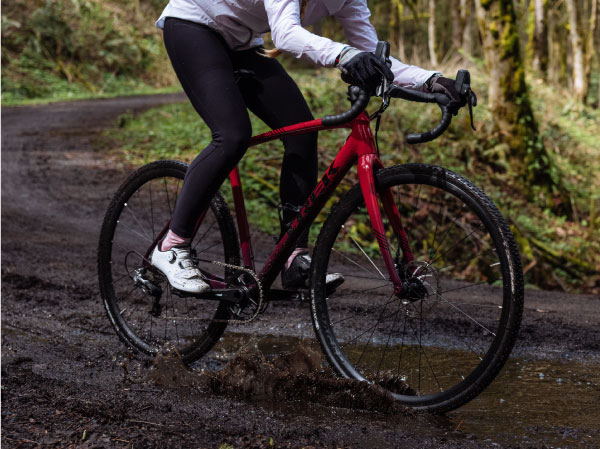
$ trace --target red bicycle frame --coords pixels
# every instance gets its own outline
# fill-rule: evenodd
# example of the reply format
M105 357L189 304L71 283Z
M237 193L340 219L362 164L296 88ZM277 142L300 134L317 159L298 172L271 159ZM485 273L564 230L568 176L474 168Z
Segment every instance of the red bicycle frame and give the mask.
M375 143L368 116L363 112L351 122L337 126L324 126L321 119L301 123L277 129L251 138L250 147L287 136L343 127L351 128L350 135L321 179L308 198L287 232L279 241L258 275L265 289L269 289L289 256L295 247L295 242L302 232L309 227L343 178L353 165L357 163L358 177L370 221L396 294L401 294L403 285L395 266L386 236L378 201L375 180L376 171L383 168ZM251 241L240 175L237 166L229 175L232 188L244 266L255 271ZM384 210L399 241L402 250L404 262L411 262L413 258L397 207L391 189L380 189L379 193ZM217 289L223 285L213 285Z

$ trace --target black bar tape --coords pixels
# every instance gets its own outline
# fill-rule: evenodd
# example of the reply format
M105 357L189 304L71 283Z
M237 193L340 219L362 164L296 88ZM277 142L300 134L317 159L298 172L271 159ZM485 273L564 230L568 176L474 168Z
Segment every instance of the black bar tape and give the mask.
M446 95L438 93L428 93L406 88L403 88L398 86L394 86L389 92L389 96L396 98L401 98L409 101L429 103L436 103L442 105L446 105L451 101Z
M430 141L435 139L446 131L450 124L452 119L452 115L445 106L440 106L442 113L442 118L439 124L435 128L430 131L423 133L419 133L409 134L406 139L407 143L411 144L422 143Z
M326 116L322 118L322 126L335 126L346 123L352 120L358 116L365 108L369 102L370 96L361 90L358 99L354 102L352 106L349 110L339 114Z

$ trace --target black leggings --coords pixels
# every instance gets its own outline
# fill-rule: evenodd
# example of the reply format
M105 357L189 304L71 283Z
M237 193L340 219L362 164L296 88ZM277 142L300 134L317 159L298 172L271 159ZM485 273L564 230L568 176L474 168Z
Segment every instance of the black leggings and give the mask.
M230 172L237 164L247 149L251 135L251 125L246 107L273 129L313 119L311 112L296 84L276 60L260 55L257 48L233 52L218 33L203 25L174 18L167 18L164 27L164 41L170 59L183 88L195 109L212 131L212 141L194 160L189 167L176 206L171 226L172 231L182 237L188 238L192 236L194 226L201 212L207 208L211 199ZM283 205L301 206L317 183L317 133L283 138L285 150L281 172L280 198ZM233 72L239 68L254 72L256 76L236 82ZM284 224L292 220L296 213L284 210ZM298 246L306 246L306 237L300 241Z

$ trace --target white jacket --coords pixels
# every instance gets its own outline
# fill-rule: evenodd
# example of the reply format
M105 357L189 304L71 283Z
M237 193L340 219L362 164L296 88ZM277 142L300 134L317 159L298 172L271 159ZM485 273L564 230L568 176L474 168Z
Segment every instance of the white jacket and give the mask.
M232 50L243 50L264 44L261 35L270 31L273 42L277 48L298 58L304 58L320 66L331 67L345 45L311 33L302 26L310 26L327 16L334 16L341 24L350 45L364 51L374 51L378 40L375 29L369 21L370 13L365 0L308 0L305 14L301 24L299 12L299 0L170 0L156 24L159 28L163 28L165 17L174 17L206 25L220 33ZM436 72L405 64L391 57L394 82L402 86L419 87Z

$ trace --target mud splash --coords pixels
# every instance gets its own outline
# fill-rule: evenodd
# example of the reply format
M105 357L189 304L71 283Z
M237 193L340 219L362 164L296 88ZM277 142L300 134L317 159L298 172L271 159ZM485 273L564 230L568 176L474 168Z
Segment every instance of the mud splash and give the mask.
M270 358L261 351L256 339L250 339L237 353L222 370L216 372L204 370L198 372L188 371L176 350L168 348L156 357L149 375L149 381L156 385L168 387L198 387L205 391L258 402L279 402L277 401L311 403L329 407L337 407L355 410L372 411L389 414L414 414L410 410L398 405L388 390L381 386L337 377L330 368L323 368L322 354L309 344L301 342L291 349ZM412 392L401 379L383 379L384 384L395 391L406 393Z
M600 371L595 364L541 360L529 358L511 358L502 373L478 398L446 416L446 425L467 435L473 435L489 444L493 442L509 446L526 447L600 447L599 405L600 397ZM259 401L264 398L286 401L310 402L330 406L361 410L374 410L386 413L412 413L394 404L392 397L378 386L336 378L329 369L321 369L322 358L319 347L314 341L280 336L264 336L256 340L244 334L229 334L220 343L216 356L228 363L223 370L209 375L212 391ZM235 348L241 344L245 347L235 355ZM509 416L511 425L506 425Z

